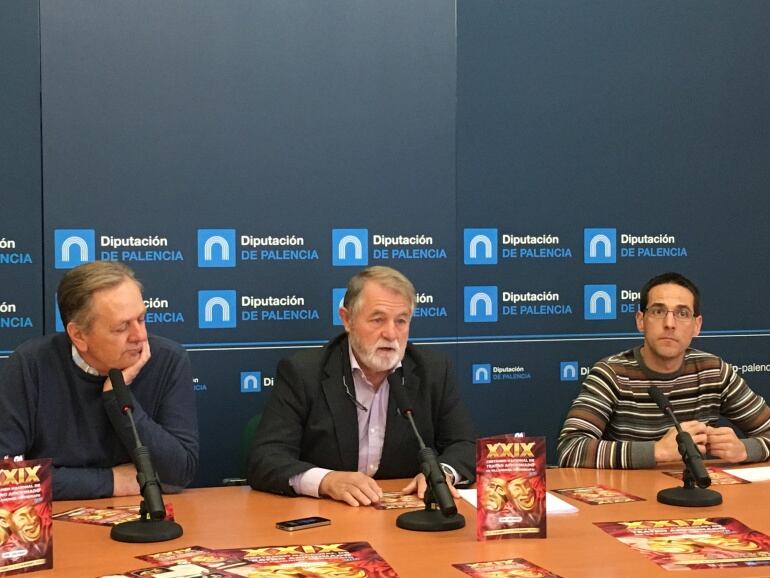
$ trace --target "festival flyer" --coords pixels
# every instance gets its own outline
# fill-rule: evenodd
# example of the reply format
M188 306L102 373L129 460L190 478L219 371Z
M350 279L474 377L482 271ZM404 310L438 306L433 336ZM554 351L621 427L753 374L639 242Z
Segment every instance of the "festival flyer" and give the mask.
M112 526L131 521L138 520L140 516L140 505L130 505L128 506L109 506L104 508L84 507L79 507L52 515L53 520L99 525ZM170 520L174 520L173 506L169 503L165 503L166 519Z
M0 460L0 576L53 568L52 543L52 485L51 474L52 468L50 458L36 460Z
M405 494L401 492L384 492L379 502L375 503L373 507L379 510L401 509L416 508L424 508L425 504L423 500L417 497L416 494Z
M174 550L161 552L139 556L136 558L157 565L171 565L184 563L198 565L207 568L220 568L235 564L243 563L243 559L241 551L218 551L200 546L191 546Z
M711 485L730 485L751 483L750 481L739 478L727 472L720 468L708 466L706 468L711 480ZM683 480L683 470L670 470L661 472L679 480Z
M145 578L158 576L162 578L238 578L233 575L223 571L213 570L196 564L181 562L144 568L117 574L104 575L97 578Z
M356 578L398 578L396 572L371 546L368 542L341 543L276 546L223 550L216 550L220 554L230 554L239 556L244 561L239 565L229 565L222 569L237 577L263 578L279 576L309 578L333 576Z
M688 570L761 566L770 565L770 537L749 528L737 520L726 517L658 520L646 520L615 522L600 522L594 523L606 532L644 555L666 570Z
M590 486L556 489L550 491L552 491L588 504L595 505L622 503L638 501L645 501L643 498L611 488L601 485Z
M477 446L477 540L512 538L546 538L546 497L545 466L546 450L544 437L526 437L507 435L478 439Z
M508 577L545 578L561 578L561 577L522 558L516 558L512 559L499 560L484 562L457 564L452 565L457 569L469 575L473 578L497 578Z

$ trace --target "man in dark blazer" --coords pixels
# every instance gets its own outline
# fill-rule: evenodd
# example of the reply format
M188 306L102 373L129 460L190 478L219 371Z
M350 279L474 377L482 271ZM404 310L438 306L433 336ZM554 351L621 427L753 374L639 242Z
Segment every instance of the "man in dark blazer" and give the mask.
M248 480L253 489L285 494L330 497L355 506L376 503L383 493L375 479L414 477L403 490L423 496L426 485L418 459L419 448L409 422L398 413L395 397L390 394L389 374L398 371L394 385L405 387L417 426L427 445L434 448L451 485L474 481L475 445L472 425L462 404L448 359L439 353L407 344L410 323L415 301L415 287L399 272L387 267L369 267L351 278L340 312L346 331L321 349L307 350L279 363L274 388L256 432L249 459Z

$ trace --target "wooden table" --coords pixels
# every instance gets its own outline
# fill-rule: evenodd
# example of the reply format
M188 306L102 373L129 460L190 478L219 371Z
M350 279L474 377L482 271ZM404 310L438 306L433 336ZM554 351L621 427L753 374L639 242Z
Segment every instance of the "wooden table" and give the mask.
M461 530L439 533L417 533L396 528L395 519L403 511L382 511L366 507L355 508L328 500L281 497L253 491L246 487L192 489L164 499L173 504L177 519L184 528L184 536L172 541L150 544L128 544L111 541L107 527L60 521L54 521L54 569L33 574L61 578L86 578L148 566L133 556L195 545L217 548L230 548L273 545L368 541L402 578L460 577L466 575L452 568L450 564L522 557L565 578L671 577L671 572L664 570L596 527L592 522L725 516L736 518L751 528L770 535L770 482L714 487L723 494L724 504L709 508L685 508L662 505L654 499L658 490L681 484L657 470L629 471L550 469L547 475L548 490L569 487L602 484L642 497L646 501L608 505L590 505L577 502L579 514L548 515L548 537L544 539L516 539L480 542L475 539L475 511L464 501L458 501L460 512L466 517L467 525ZM275 521L320 514L331 519L332 525L290 534L276 529ZM754 568L704 570L696 574L721 578L770 576L770 566ZM115 498L85 502L94 506L136 504L137 498ZM85 504L80 502L55 502L54 513ZM402 481L382 482L386 490L400 489Z

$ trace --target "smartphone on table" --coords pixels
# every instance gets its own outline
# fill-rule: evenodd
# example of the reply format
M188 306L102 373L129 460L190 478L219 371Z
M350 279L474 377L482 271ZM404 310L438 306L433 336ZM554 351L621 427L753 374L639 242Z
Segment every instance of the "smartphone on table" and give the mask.
M276 528L287 531L292 531L329 525L331 521L327 518L316 516L310 516L312 517L307 517L283 521L276 523Z

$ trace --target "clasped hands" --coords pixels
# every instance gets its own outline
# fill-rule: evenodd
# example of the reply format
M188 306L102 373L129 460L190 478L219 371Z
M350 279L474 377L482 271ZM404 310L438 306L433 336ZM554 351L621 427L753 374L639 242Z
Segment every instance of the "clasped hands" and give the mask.
M701 422L692 420L681 423L682 430L689 433L698 449L703 455L707 453L716 458L732 463L744 462L748 458L745 446L730 427L713 427ZM676 439L677 431L673 426L666 433L655 445L655 463L676 461L680 459L680 455Z
M319 495L341 501L353 506L367 506L379 502L384 492L374 479L360 472L332 471L323 478L319 486ZM418 498L423 499L428 485L424 476L421 472L411 480L401 491L406 494L416 493ZM459 494L453 485L453 481L447 475L447 483L453 497L460 498Z

